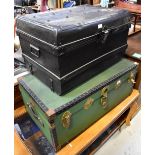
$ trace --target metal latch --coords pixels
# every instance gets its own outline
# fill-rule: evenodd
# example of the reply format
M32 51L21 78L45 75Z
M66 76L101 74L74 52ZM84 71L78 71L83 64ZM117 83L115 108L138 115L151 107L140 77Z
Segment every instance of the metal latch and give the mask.
M107 100L108 94L107 96L108 92L108 87L104 87L101 91L101 104L103 108L106 108L108 104L107 105Z
M130 72L130 77L129 75L128 83L130 83L135 84L136 82L135 81L135 77L133 72Z
M101 41L103 45L104 44L109 34L109 30L108 30L107 26L103 26L102 31L102 36L101 34L102 39Z

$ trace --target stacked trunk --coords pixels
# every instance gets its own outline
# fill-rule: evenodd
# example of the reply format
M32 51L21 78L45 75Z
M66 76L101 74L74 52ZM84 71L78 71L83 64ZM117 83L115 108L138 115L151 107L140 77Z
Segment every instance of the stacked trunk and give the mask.
M127 47L127 40L128 32L130 25L129 18L130 20L130 15L128 11L113 8L111 9L106 9L99 7L95 7L87 5L76 7L68 9L64 9L42 13L32 14L21 17L17 19L17 32L19 36L24 58L26 63L26 67L30 70L30 72L51 88L51 90L55 92L60 95L62 95L104 70L120 60L123 56Z
M18 18L17 23L17 32L19 36L24 58L27 67L31 73L19 79L20 88L27 111L35 122L40 128L56 151L62 148L67 143L82 132L127 97L132 91L137 68L137 64L122 58L127 47L127 42L128 32L130 25L130 15L128 11L113 8L109 9L108 9L86 5L65 9L28 15Z

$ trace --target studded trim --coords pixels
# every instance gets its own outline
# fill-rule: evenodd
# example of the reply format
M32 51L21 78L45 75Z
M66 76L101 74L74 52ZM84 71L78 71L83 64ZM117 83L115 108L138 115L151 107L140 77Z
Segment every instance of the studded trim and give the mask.
M39 106L43 112L47 115L48 114L46 114L49 109L44 105L44 104L33 92L22 79L21 77L20 79L18 79L19 84L24 88L33 99Z
M108 85L114 81L118 79L122 76L131 71L131 70L135 70L136 73L137 71L138 64L137 66L137 64L133 64L133 65L129 67L125 70L115 75L111 78L98 85L97 86L82 94L73 100L63 105L58 108L57 108L54 110L55 112L54 116L50 116L49 120L53 119L55 115L57 115L72 107L88 97L95 93L99 90ZM19 81L19 82L25 89L29 94L35 101L45 113L49 110L44 104L33 92L26 84L22 79L17 80Z
M55 109L56 115L61 113L77 104L85 99L95 93L99 90L108 85L114 81L120 78L120 77L124 75L132 70L136 69L135 72L137 72L137 68L138 66L137 64L133 64L133 65L127 68L128 69L121 72L120 73L115 75L111 78L107 80L93 88L79 96L73 100L65 104L64 105L59 107L60 108Z

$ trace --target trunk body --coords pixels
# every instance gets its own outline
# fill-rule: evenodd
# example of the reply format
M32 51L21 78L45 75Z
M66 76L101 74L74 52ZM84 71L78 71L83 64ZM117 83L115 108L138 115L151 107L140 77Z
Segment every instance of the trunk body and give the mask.
M67 92L93 76L99 73L103 70L112 65L123 57L124 54L127 47L127 40L128 32L130 25L129 18L130 20L130 15L128 11L113 8L111 9L106 9L99 7L97 7L86 5L41 13L26 15L17 19L17 32L19 36L23 54L26 64L27 68L37 77L47 85L54 91L58 94L61 95ZM81 79L79 78L83 73L84 75ZM70 83L71 80L74 81L74 84ZM44 78L46 74L46 79Z
M137 68L137 64L123 58L121 61L109 68L104 71L78 87L69 93L63 96L59 96L51 91L50 89L31 74L26 76L19 80L20 88L26 108L28 112L32 118L42 131L54 148L56 152L57 151L70 141L81 133L85 130L96 121L108 112L128 96L129 96L133 89L133 82L136 74Z

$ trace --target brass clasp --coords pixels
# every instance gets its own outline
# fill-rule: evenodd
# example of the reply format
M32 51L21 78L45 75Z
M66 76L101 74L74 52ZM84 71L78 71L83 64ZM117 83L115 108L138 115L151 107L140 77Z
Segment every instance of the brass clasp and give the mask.
M135 77L133 72L130 72L130 77L129 75L128 83L130 83L135 84L136 82L135 81Z
M88 98L88 99L84 105L83 108L87 110L92 104L93 104L94 100L93 98Z
M104 108L108 107L107 106L107 99L108 87L104 87L101 91L101 104L103 107Z
M71 120L71 116L72 114L68 111L67 111L62 115L62 119L61 119L63 127L65 128L69 128L70 126Z

